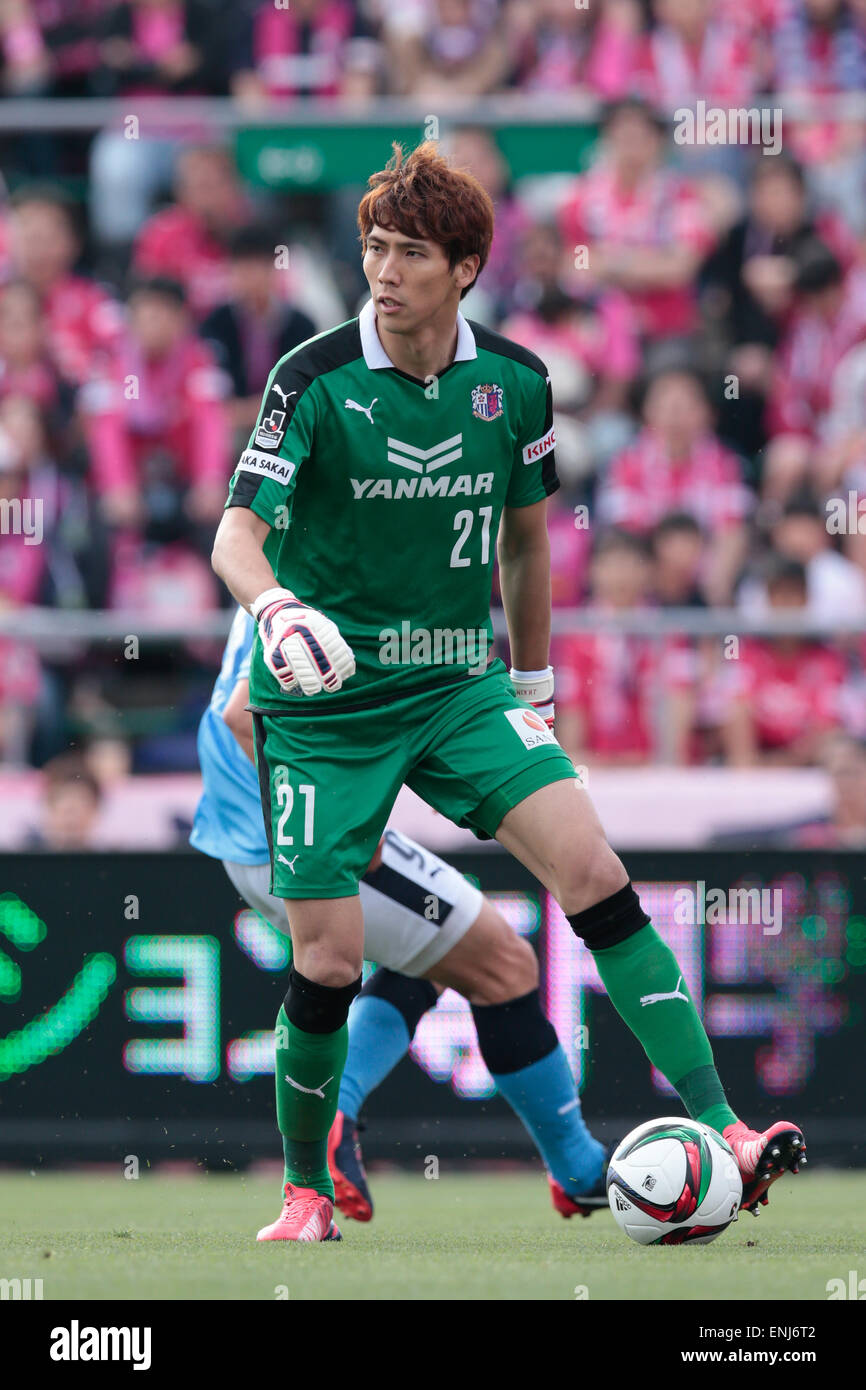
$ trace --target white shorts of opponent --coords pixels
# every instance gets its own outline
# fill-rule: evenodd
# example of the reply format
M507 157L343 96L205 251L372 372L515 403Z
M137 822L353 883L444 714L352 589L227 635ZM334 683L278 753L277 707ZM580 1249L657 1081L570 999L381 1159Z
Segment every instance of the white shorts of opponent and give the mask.
M482 893L451 866L404 835L388 827L380 844L381 862L364 876L359 885L365 932L364 958L410 977L425 976L457 944L477 918L482 906ZM269 894L270 864L246 865L223 860L225 870L241 897L279 931L289 932L284 901Z

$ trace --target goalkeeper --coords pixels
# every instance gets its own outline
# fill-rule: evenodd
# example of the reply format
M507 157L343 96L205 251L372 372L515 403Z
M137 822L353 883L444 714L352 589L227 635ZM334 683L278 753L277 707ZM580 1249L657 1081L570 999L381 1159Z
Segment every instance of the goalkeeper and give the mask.
M304 1242L332 1237L333 1197L326 1150L346 1054L348 1009L362 982L363 921L358 888L404 781L439 812L483 837L495 837L554 894L574 930L592 950L607 993L654 1063L677 1090L689 1114L723 1133L736 1153L744 1181L744 1205L755 1208L776 1178L799 1162L804 1141L797 1127L782 1121L763 1133L748 1130L730 1109L714 1066L710 1045L675 958L651 926L575 772L551 731L553 681L548 662L551 587L545 499L556 490L551 394L544 364L521 346L462 317L458 304L484 266L493 236L493 205L473 176L449 167L429 143L372 176L358 213L370 299L358 317L299 346L274 367L249 447L239 460L214 546L213 568L259 624L249 677L257 759L271 860L271 892L286 900L294 963L276 1034L277 1104L287 1163L280 1237ZM491 643L490 599L495 544L514 669L478 662Z

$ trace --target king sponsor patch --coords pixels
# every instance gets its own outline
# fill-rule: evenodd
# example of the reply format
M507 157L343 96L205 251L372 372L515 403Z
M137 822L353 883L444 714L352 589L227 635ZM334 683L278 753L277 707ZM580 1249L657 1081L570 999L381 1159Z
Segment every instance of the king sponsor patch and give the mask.
M245 450L237 465L237 471L247 471L271 478L280 483L287 485L291 479L296 468L296 464L278 457L264 454L251 450Z
M522 452L523 462L526 465L542 457L555 447L555 433L552 426L549 431L543 436L524 447Z

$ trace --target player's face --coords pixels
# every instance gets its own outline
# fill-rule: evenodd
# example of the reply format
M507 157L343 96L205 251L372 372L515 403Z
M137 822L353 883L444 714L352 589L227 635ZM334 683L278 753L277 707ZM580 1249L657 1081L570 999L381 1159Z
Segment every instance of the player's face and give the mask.
M455 312L461 289L472 282L477 266L477 257L469 257L450 268L446 252L441 245L431 240L410 238L398 231L387 230L374 225L368 237L363 266L380 324L390 333L411 334L441 313L448 314Z

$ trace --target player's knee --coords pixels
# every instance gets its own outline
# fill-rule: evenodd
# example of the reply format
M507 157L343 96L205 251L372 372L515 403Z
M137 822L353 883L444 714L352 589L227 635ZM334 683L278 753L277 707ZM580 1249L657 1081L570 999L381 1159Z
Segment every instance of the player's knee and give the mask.
M557 876L555 896L567 916L587 909L611 896L622 888L628 881L628 875L621 861L601 835L590 848L590 852L579 860L575 855L561 869Z
M503 1003L522 996L537 988L539 981L538 960L530 944L504 922L492 950L477 978L471 996L472 1003L491 1004Z
M324 986L335 988L341 988L349 985L361 975L363 962L361 957L349 952L336 950L325 942L313 942L302 945L296 944L293 954L296 967L300 974Z

